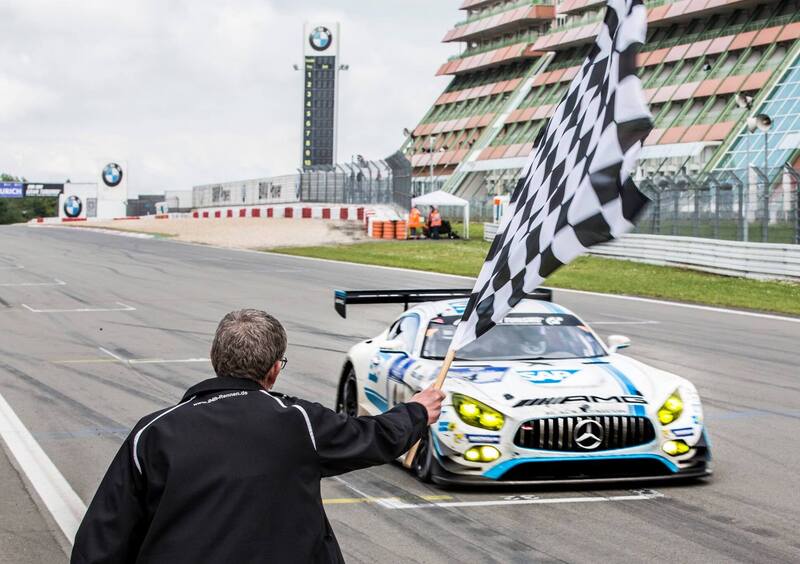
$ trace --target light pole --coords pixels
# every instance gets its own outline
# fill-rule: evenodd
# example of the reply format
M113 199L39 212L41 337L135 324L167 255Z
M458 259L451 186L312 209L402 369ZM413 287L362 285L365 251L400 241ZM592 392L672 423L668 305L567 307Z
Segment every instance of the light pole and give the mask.
M434 143L436 139L436 135L429 135L429 147L430 169L429 177L431 189L428 191L433 192L434 172L434 157L433 159L434 151Z
M768 242L769 218L770 181L768 171L769 161L768 163L769 152L768 135L773 122L769 115L762 113L755 116L756 127L760 130L764 132L764 163L765 165L763 177L764 183L764 190L762 195L763 201L762 230L762 242Z
M743 216L742 221L742 240L746 242L749 240L749 198L751 190L751 182L750 177L752 139L748 138L747 147L746 186L746 192L740 207L740 214ZM741 93L737 93L735 100L737 106L748 111L752 110L754 97ZM752 135L757 128L754 117L750 116L747 119L747 131Z
M413 158L414 152L412 144L413 138L413 132L407 128L403 128L403 134L406 139L403 145L403 151L410 162ZM411 191L410 198L415 197L416 187L414 180L413 165L412 163L410 181L410 189Z

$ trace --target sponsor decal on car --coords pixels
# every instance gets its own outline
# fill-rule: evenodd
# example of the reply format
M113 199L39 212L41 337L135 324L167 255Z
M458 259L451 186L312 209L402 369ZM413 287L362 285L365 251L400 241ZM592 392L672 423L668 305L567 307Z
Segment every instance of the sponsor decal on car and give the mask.
M470 367L459 367L451 368L448 372L448 376L478 384L494 383L502 381L508 368L504 367L482 366L472 366Z
M500 438L498 435L484 434L467 434L466 439L471 443L496 444L500 444Z
M676 437L680 438L692 436L694 433L694 429L691 427L681 428L671 429L672 434Z
M538 398L522 400L513 406L518 407L540 405L559 405L577 403L590 403L627 404L640 405L648 403L646 399L640 395L600 396L573 395L575 396Z
M399 382L403 382L406 373L410 367L414 364L415 360L411 358L400 356L391 365L388 372L388 378Z
M463 314L466 308L466 304L465 303L455 302L451 302L449 303L448 304L449 308L453 310L456 314L461 315Z
M529 370L517 371L517 374L523 379L531 383L538 384L556 384L561 382L580 371L580 369L564 369L558 370L546 369L544 370Z

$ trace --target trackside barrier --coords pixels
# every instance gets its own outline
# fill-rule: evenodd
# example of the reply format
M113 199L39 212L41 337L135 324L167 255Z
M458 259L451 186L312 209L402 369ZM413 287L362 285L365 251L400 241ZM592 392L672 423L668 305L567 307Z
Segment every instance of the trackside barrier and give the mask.
M87 218L77 217L79 218L40 217L34 218L28 221L29 224L50 224L73 223L78 222L93 223L109 221L124 221L139 220L143 221L173 219L189 218L191 214L185 213L172 213L168 214L161 214L141 216L125 216L109 218L99 218L93 217Z
M191 217L198 219L229 218L237 217L268 218L314 219L339 220L365 220L369 211L362 206L319 204L304 204L302 205L248 206L240 206L213 208L207 208L192 211Z
M166 219L190 218L202 219L255 218L274 218L313 219L363 221L376 212L372 209L367 209L362 206L319 204L306 204L294 206L281 205L275 206L232 206L194 210L190 213L173 213L143 216L128 216L112 218L33 218L28 223L55 223L88 221L93 222L113 220Z
M780 279L800 281L800 244L755 243L677 236L666 236L643 234L628 234L616 240L592 247L589 254L652 264L675 266L725 275L759 279ZM494 240L497 224L486 223L484 227L484 238L488 241Z

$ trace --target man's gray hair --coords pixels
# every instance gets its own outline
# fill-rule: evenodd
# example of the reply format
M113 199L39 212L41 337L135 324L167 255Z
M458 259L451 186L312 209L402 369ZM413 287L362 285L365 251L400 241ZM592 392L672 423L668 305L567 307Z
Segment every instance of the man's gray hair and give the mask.
M244 309L231 312L224 316L217 328L211 350L211 362L217 376L226 376L248 378L261 382L275 362L281 359L287 349L287 337L284 328L277 319L263 311L252 309Z

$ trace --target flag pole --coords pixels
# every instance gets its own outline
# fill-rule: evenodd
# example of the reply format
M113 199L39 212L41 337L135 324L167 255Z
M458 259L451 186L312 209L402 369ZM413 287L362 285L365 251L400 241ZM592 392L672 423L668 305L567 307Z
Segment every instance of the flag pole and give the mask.
M432 386L436 390L440 390L443 386L445 380L450 367L454 359L456 351L452 348L450 348L445 357L439 373ZM403 463L405 468L411 468L419 447L420 441L417 441L407 453Z

